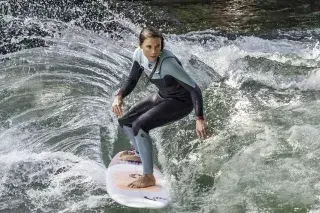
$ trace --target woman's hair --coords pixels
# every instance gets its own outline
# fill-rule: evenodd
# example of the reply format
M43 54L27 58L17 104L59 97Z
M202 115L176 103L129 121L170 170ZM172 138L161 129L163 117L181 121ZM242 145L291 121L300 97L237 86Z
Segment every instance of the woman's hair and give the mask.
M139 37L140 46L141 46L146 38L160 38L161 40L161 50L163 50L164 44L164 39L162 34L157 28L153 27L144 27L141 31Z

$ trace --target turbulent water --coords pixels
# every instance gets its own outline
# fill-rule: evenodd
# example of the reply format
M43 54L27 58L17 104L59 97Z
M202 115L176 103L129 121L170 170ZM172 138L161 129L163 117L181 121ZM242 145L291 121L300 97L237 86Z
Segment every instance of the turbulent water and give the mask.
M142 210L122 207L111 200L106 191L105 174L106 168L114 154L128 146L128 141L118 127L116 119L110 110L113 94L128 75L131 64L131 56L138 43L137 36L141 28L134 24L123 15L114 12L110 3L99 1L44 2L35 1L0 1L0 7L3 15L1 19L0 70L0 212L6 213L43 212L203 212L221 213L296 212L320 213L320 42L320 29L298 30L281 30L257 37L237 36L231 39L214 30L187 33L182 35L166 34L166 47L175 53L182 62L187 72L197 81L203 92L206 116L211 136L202 142L196 138L195 131L194 113L180 121L152 131L151 135L157 152L155 157L158 165L162 167L170 186L171 204L166 210ZM142 97L157 90L150 85L146 90L141 82L125 101L127 109Z

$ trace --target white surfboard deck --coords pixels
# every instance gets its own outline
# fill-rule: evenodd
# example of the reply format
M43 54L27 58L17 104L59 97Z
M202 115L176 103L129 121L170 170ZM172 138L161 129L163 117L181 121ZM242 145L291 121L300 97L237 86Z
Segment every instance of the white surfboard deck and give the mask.
M156 166L154 166L154 174L156 181L156 185L151 187L143 188L131 188L127 186L130 183L137 179L142 174L143 170L142 164L137 162L127 161L121 160L119 156L123 152L119 152L111 161L107 170L107 176L106 180L107 186L107 190L111 198L120 204L125 206L139 208L143 208L158 209L163 208L167 206L169 202L169 196L168 191L166 188L166 182L164 176Z

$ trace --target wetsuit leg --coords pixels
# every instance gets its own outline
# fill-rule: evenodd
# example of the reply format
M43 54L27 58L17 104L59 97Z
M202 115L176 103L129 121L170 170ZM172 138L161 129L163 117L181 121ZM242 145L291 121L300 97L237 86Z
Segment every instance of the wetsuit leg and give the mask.
M132 127L135 138L136 143L139 150L140 156L142 162L143 168L143 174L152 174L153 172L152 145L152 141L148 133L151 129L162 126L182 118L189 114L193 108L192 102L181 101L176 99L162 98L158 98L155 105L149 110L141 115L132 123Z
M123 126L122 128L124 132L127 136L129 138L130 142L134 149L135 153L136 156L140 157L138 146L137 146L135 138L133 132L132 128L127 126Z
M158 94L156 93L154 93L141 100L138 102L126 112L123 116L118 119L118 121L121 127L125 126L132 127L132 123L141 115L150 109L154 106L158 98Z
M151 139L148 133L151 129L162 126L182 118L189 114L192 111L193 107L192 101L183 101L178 99L170 98L163 98L156 94L152 94L139 102L135 105L126 113L118 120L121 127L127 126L132 128L135 140L136 147L134 148L138 149L143 166L143 174L153 174L152 144Z
M157 93L150 95L136 103L133 107L131 107L129 111L125 113L122 117L118 119L118 121L124 132L127 136L129 139L135 150L135 155L140 157L139 153L139 149L136 143L132 128L132 122L133 122L142 114L150 109L154 104L158 97Z
M170 98L161 98L159 95L151 108L135 118L135 119L132 123L132 128L135 136L141 128L146 132L157 127L163 126L173 122L179 120L187 115L192 111L193 107L192 101L183 101L178 99Z
M139 150L140 154L140 158L142 163L143 169L143 174L153 174L153 170L152 147L152 143L151 138L148 133L147 133L141 129L140 129L138 133L135 137L136 143L137 141L137 146Z

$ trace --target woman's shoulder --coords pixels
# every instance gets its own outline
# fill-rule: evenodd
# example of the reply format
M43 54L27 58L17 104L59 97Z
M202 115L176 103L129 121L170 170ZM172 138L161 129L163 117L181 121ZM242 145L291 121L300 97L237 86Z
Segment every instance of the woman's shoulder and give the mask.
M162 52L161 56L162 60L161 61L161 65L164 64L176 64L176 63L180 65L181 67L181 63L180 60L175 56L176 55L169 50L165 49Z
M133 55L136 55L140 53L142 49L139 47L138 47L134 50Z
M163 49L161 55L163 58L170 57L176 57L171 51L167 49Z
M133 58L132 56L134 62L135 61L140 62L141 60L140 61L141 55L141 51L142 51L140 47L137 47L133 53Z

